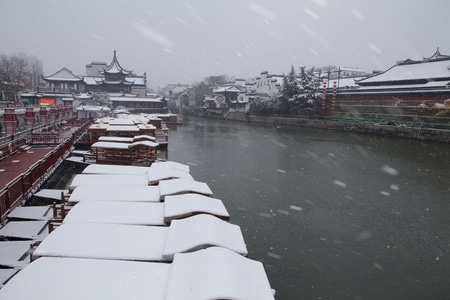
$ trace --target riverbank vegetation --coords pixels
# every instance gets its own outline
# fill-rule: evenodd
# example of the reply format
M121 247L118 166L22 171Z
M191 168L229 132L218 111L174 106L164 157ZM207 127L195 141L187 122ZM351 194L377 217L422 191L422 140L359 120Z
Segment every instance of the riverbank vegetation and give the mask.
M277 97L256 97L250 106L250 112L259 115L288 115L292 116L301 115L315 115L319 114L320 103L323 98L322 95L317 92L317 80L313 73L314 69L307 70L305 67L300 67L298 74L295 70L293 65L289 74L284 76L283 83L280 93Z

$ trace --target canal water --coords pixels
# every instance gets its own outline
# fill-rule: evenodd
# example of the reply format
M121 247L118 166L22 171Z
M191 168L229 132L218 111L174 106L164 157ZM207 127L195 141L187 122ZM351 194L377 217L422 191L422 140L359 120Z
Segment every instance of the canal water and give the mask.
M184 125L170 129L168 152L161 154L168 159L190 165L191 173L196 180L206 182L214 192L214 197L221 199L231 214L231 222L241 227L249 252L249 258L263 262L271 284L276 291L276 299L450 299L450 262L449 258L450 236L450 146L412 140L388 138L306 128L278 127L220 120L189 117L184 119ZM63 165L53 179L49 180L47 188L66 188L75 174L83 170Z
M231 222L240 225L247 243L250 258L263 262L277 299L450 299L450 264L449 257L450 235L450 149L448 145L304 128L277 127L203 118L187 118L184 125L171 129L168 159L190 165L191 173L196 180L206 182L212 189L215 197L221 199L231 214Z

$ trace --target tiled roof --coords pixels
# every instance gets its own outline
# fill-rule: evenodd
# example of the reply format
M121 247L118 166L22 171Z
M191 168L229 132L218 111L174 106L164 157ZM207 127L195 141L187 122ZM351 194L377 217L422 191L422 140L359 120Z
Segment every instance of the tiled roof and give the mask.
M421 60L414 60L408 59L404 61L397 62L397 64L381 73L356 82L361 85L388 85L402 83L406 84L415 83L425 83L429 81L441 81L450 80L450 56L442 55L438 52L430 58L424 58Z
M64 67L62 69L49 76L43 78L48 81L74 81L72 82L82 81L84 77L73 74L73 72Z

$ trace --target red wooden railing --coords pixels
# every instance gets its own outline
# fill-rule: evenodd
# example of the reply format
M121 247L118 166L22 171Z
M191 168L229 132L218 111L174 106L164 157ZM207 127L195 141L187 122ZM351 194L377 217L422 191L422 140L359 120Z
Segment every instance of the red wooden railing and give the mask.
M27 171L21 174L0 190L0 210L1 222L5 219L8 213L18 206L32 194L33 190L37 189L42 182L49 177L54 169L63 160L65 156L69 154L71 148L74 143L87 129L89 122L81 127L57 146L42 159L33 164Z

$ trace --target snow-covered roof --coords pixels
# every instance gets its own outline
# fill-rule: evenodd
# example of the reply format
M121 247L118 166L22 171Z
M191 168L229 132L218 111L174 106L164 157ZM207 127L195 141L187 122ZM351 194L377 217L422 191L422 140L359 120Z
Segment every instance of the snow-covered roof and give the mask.
M126 126L119 126L116 125L112 126L108 126L106 129L106 131L110 132L119 131L130 131L139 132L139 128L137 126L133 125L134 126L130 126L124 125Z
M44 80L51 81L74 82L79 82L83 81L83 77L73 74L73 72L68 69L64 67L63 68L56 72L51 75L44 77L43 76Z
M435 80L450 79L450 58L448 59L427 60L419 61L407 61L399 63L382 73L357 81L361 85L373 83L380 83L396 81L407 81L428 80L430 81Z
M97 123L96 124L92 124L89 128L89 130L106 130L109 126L109 124Z
M85 105L81 105L75 108L75 109L79 111L95 111L93 112L100 111L110 111L110 108L106 106L99 106ZM95 126L99 124L94 125L94 124L90 127Z
M166 225L164 222L164 211L165 203L159 202L136 202L114 201L81 201L72 208L64 219L63 223L80 222L121 224L138 225L150 225L161 226Z
M214 195L212 191L206 183L192 180L184 179L173 179L169 180L164 180L159 183L160 192L160 196L163 200L165 196L181 194L186 193L196 193L210 196Z
M221 200L205 196L204 195L187 193L187 194L168 196L165 197L165 202L164 219L165 223L169 223L172 219L186 217L199 213L205 213L213 215L225 220L229 219L229 214Z
M63 294L65 299L94 299L98 300L125 299L143 300L148 299L165 299L165 291L171 268L169 264L117 261L67 258L50 258L44 257L33 262L16 275L0 291L0 298L20 300L33 299L60 300ZM48 278L62 278L58 284Z
M70 185L70 190L80 186L148 186L148 179L147 175L142 174L138 175L129 175L119 176L107 174L77 174L73 179Z
M234 86L229 86L227 87L218 87L217 89L213 89L213 93L222 93L229 92L240 93L241 91L240 89Z
M121 66L117 60L116 51L114 51L114 54L112 62L105 68L103 70L101 73L106 74L123 74L128 75L132 73L132 71L131 70L127 70L122 67Z
M23 267L30 261L22 257L30 250L30 241L0 241L0 266L17 267Z
M148 147L155 148L159 146L159 144L154 142L148 141L139 141L131 143L119 142L110 142L100 141L91 145L91 148L113 149L117 149L126 150L133 148L133 147L142 146Z
M225 220L229 219L229 215L221 200L208 197L196 194L186 194L178 196L168 196L164 203L158 202L101 201L82 201L73 206L63 221L64 223L73 222L83 222L106 223L120 224L141 225L151 225L164 226L173 220L188 217L197 214L204 213L213 215Z
M140 97L110 97L109 100L113 102L139 102L156 103L161 103L161 99L148 98Z
M145 174L149 172L160 172L174 169L175 170L181 171L189 173L190 169L188 165L182 164L177 162L169 161L154 162L150 167L131 166L119 165L95 164L87 166L81 173L88 174Z
M85 76L84 79L84 83L88 85L97 85L97 81L98 82L102 80L102 77Z
M102 136L98 138L98 141L107 142L121 142L130 143L134 141L133 137L125 137L107 136Z
M0 288L2 288L4 283L6 282L16 274L19 270L20 269L11 269L13 268L8 269L0 268Z
M137 135L139 136L135 136L134 135L133 140L137 141L135 140L147 140L154 141L156 140L155 137L147 135Z
M227 222L210 215L202 214L179 220L173 220L169 227L128 225L77 222L71 223L63 223L48 235L33 252L33 258L44 257L71 257L101 259L110 259L140 261L172 261L175 253L189 252L212 246L224 247L242 255L248 255L246 246L239 226Z
M98 300L127 299L142 300L146 299L161 300L183 299L187 300L210 299L250 299L273 300L274 296L262 263L241 256L227 249L216 247L212 247L207 249L189 253L175 255L173 263L169 264L113 260L43 257L31 263L9 281L0 291L0 298L20 300L36 299L59 300L63 294L66 299L94 299ZM65 278L56 283L48 278Z
M52 216L52 214L49 206L19 206L9 213L7 217L10 220L49 220ZM61 199L61 194L59 194L59 199Z
M93 164L86 167L82 172L82 174L102 174L117 175L140 174L147 174L148 178L148 184L152 185L157 183L162 180L181 178L184 179L193 180L193 177L189 173L189 172L181 169L172 167L166 164L156 168L148 167L129 166L113 165ZM100 143L107 143L108 146L111 142L96 142L93 146ZM152 142L145 141L145 143L150 143ZM128 145L124 143L120 143L120 144Z
M190 172L190 168L189 165L184 164L172 161L157 161L152 164L150 168L154 169L167 168L173 168L181 170L186 172Z
M143 141L136 141L130 144L129 143L129 148L131 148L139 146L143 146L148 147L155 148L159 146L159 143L154 142L147 140Z
M12 221L7 223L0 230L0 237L13 238L27 239L31 240L33 239L38 240L44 238L47 234L47 221Z
M132 119L128 118L114 118L109 120L109 124L115 126L121 126L125 125L134 126L135 124Z
M157 129L156 126L155 126L151 124L139 124L136 126L140 129L147 130L155 130Z
M227 249L214 247L187 254L176 254L172 265L165 299L169 300L186 299L251 299L274 300L274 291L271 289L270 284L261 262L256 261L237 255Z
M117 185L118 186L82 185L75 188L71 194L68 200L71 203L76 203L84 201L116 201L139 202L159 202L160 200L159 186L123 186Z
M82 171L82 174L112 174L110 175L117 174L147 174L149 167L134 166L122 165L117 165L97 164L92 164L88 166Z
M117 149L128 150L130 144L121 142L108 142L100 141L91 145L91 148L113 149Z
M182 170L171 168L161 168L160 170L152 169L150 168L147 172L149 183L150 184L156 184L162 180L177 179L179 179L194 180L190 173Z
M76 99L92 99L93 97L93 95L91 94L85 93L82 93L73 95Z
M42 198L46 198L58 200L61 200L61 193L67 194L68 192L68 190L55 189L41 189L33 195Z

